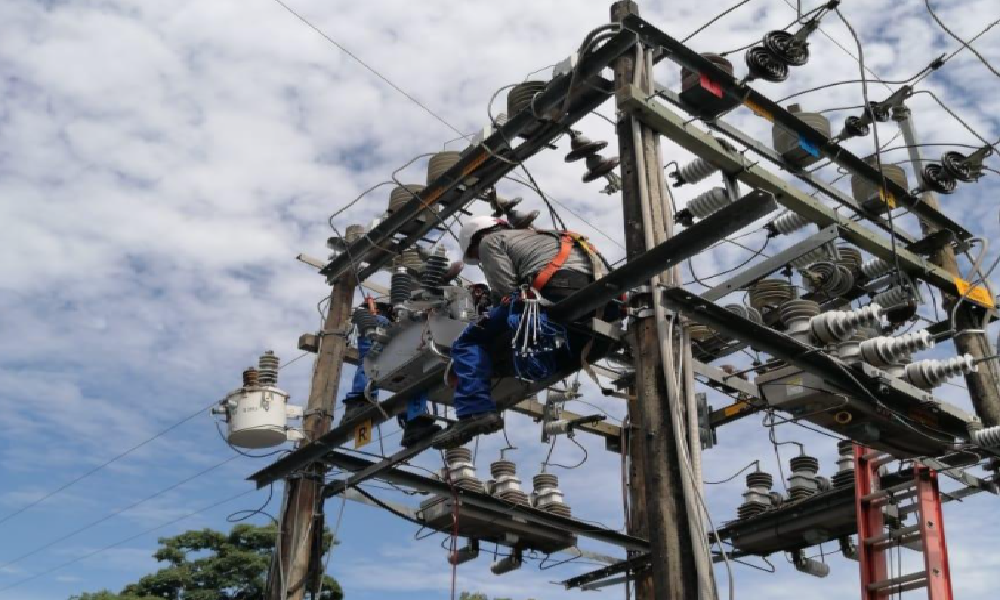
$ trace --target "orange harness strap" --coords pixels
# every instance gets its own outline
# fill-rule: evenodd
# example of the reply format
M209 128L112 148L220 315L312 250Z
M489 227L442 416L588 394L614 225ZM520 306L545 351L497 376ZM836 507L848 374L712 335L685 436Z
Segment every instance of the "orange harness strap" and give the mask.
M533 290L541 290L545 286L555 273L559 271L570 255L574 244L574 238L569 232L563 232L560 237L560 248L558 253L544 269L540 271L532 283Z

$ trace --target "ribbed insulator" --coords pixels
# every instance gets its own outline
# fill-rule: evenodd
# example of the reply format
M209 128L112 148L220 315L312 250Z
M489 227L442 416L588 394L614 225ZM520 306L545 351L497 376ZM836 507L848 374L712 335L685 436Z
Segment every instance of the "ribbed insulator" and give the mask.
M746 479L746 484L748 488L759 487L769 490L773 487L773 477L770 473L759 471L747 474Z
M798 299L787 301L781 305L779 313L781 320L786 326L786 333L793 338L803 343L809 343L810 329L810 322L812 318L820 314L820 307L817 301Z
M776 234L785 235L792 233L809 225L810 221L805 217L799 214L792 212L785 212L774 220L771 225Z
M514 462L504 459L502 459L491 463L490 468L491 475L496 478L506 475L512 476L516 474L516 465Z
M376 317L365 307L361 306L354 309L352 317L352 321L357 329L359 336L365 336L370 330L375 329L378 325Z
M280 362L279 358L275 355L273 351L269 350L259 357L258 372L259 370L258 379L260 385L277 385Z
M833 343L845 340L862 327L870 327L879 324L882 312L879 304L873 303L868 306L850 311L833 311L813 317L810 322L810 329L813 337L823 343Z
M700 219L709 216L732 202L732 201L726 189L722 187L713 187L713 188L697 196L689 202L686 207L689 212L695 217Z
M971 355L967 354L962 356L954 357L946 360L930 359L907 365L905 368L904 377L907 381L919 388L928 389L935 387L950 378L970 373L976 371L975 361Z
M839 297L850 291L854 285L854 278L848 266L827 262L816 262L803 271L803 276L810 290L814 292L822 292L829 297Z
M512 118L519 114L522 110L531 110L531 106L535 95L542 92L546 87L548 82L539 80L525 81L515 86L508 92L507 101L507 114ZM542 123L534 123L520 133L520 137L528 137L538 131Z
M825 247L820 247L809 251L789 262L793 267L800 268L804 268L814 263L829 261L831 257L829 250Z
M861 271L865 277L871 280L877 279L882 276L887 274L893 269L893 265L884 259L880 258L874 258L861 264Z
M747 488L742 495L744 501L737 509L738 518L743 519L749 518L765 512L774 506L770 491L773 485L773 478L770 473L757 471L750 473L746 476L746 484Z
M434 295L439 295L442 293L441 286L445 283L444 278L449 266L448 260L443 247L438 247L434 255L430 256L424 264L423 272L421 278L421 284L425 290Z
M243 386L247 387L251 387L259 385L259 373L255 367L252 366L243 371L242 376Z
M533 489L534 493L533 504L536 508L552 514L568 517L572 516L571 507L565 502L564 493L558 488L559 482L557 475L549 473L539 473L533 477Z
M778 307L785 302L795 297L794 289L790 283L782 279L765 279L757 282L750 287L748 295L750 306L762 313L767 309L772 309Z
M810 473L817 473L819 469L818 459L815 457L804 455L800 455L790 459L790 466L793 471L800 471Z
M472 457L472 453L470 449L462 447L446 450L445 461L450 465L453 465L457 463L462 463L471 462Z
M1000 426L996 426L977 430L972 432L972 441L978 446L986 448L995 448L1000 447Z
M898 336L880 336L865 341L860 344L861 357L864 361L874 366L887 366L899 364L910 357L913 353L933 348L935 344L934 339L926 329Z
M390 299L393 306L399 306L410 300L412 288L413 279L409 274L405 266L399 266L392 275L390 289Z
M449 169L459 162L461 154L457 151L442 151L431 156L428 162L427 183L429 185L442 175Z
M896 307L908 303L913 297L912 290L906 287L896 286L877 294L872 298L872 303L888 308Z
M689 163L680 167L675 175L678 185L683 184L693 184L704 180L720 169L703 158L697 158Z
M733 303L724 306L725 309L746 319L758 324L763 324L763 317L757 309L740 304Z
M853 442L850 440L840 440L837 445L839 455L837 461L838 471L832 478L832 483L835 488L840 488L845 487L854 483L854 471Z
M863 262L863 257L860 250L852 246L848 246L840 245L837 249L840 258L835 262L848 268L853 274L858 273Z

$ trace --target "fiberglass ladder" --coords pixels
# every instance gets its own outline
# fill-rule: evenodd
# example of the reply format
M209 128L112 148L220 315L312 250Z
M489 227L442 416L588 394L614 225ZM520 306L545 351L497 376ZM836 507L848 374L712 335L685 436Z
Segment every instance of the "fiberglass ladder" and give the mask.
M924 465L914 464L912 480L883 488L879 468L895 459L885 453L874 451L859 444L854 444L855 480L855 500L858 528L857 557L860 565L862 600L887 600L891 595L927 587L929 600L953 600L937 473ZM887 549L903 545L922 552L924 570L889 578L887 570ZM886 526L885 506L911 498L914 504L900 509L900 516L914 512L919 520L915 525L891 529Z

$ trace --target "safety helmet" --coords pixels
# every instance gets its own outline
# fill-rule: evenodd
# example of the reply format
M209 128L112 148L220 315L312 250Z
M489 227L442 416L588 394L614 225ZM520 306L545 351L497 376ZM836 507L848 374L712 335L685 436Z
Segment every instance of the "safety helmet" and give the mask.
M473 216L465 221L462 226L459 236L459 242L465 264L479 264L479 260L468 256L468 252L470 248L473 238L480 232L500 225L504 226L508 226L507 222L501 219L490 216Z

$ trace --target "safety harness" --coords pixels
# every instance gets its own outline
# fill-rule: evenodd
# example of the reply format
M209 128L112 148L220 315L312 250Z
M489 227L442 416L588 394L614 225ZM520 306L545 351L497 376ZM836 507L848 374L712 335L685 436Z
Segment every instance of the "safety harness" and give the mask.
M550 262L539 272L531 283L531 287L539 292L563 266L568 259L574 246L578 247L583 250L591 261L594 279L599 279L603 274L604 266L595 248L585 236L571 231L554 231L538 230L538 233L548 234L559 237L560 243L560 249Z

